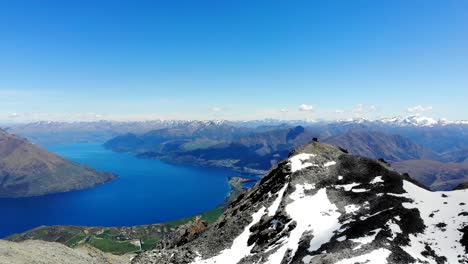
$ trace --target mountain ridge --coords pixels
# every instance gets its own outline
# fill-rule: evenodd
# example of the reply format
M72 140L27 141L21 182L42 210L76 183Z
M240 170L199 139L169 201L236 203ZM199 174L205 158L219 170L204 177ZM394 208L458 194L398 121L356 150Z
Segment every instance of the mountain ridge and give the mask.
M293 152L289 157L270 170L256 186L247 191L236 200L232 204L216 223L210 226L196 238L178 247L163 248L139 254L131 263L194 263L198 264L221 263L225 264L250 263L400 263L426 262L431 263L468 263L468 221L467 190L444 192L432 192L407 176L398 174L386 164L372 159L347 154L330 145L313 142Z

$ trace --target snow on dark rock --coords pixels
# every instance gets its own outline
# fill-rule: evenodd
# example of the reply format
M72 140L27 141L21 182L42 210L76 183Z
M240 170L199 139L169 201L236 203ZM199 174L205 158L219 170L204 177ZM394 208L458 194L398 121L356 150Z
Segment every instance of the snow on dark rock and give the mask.
M288 159L281 162L267 173L259 183L235 200L217 222L210 226L199 236L183 245L141 253L132 263L185 263L204 264L269 263L273 264L296 263L379 263L468 263L468 189L445 192L431 192L407 176L399 174L382 162L348 154L332 146L315 142L311 143L292 153Z

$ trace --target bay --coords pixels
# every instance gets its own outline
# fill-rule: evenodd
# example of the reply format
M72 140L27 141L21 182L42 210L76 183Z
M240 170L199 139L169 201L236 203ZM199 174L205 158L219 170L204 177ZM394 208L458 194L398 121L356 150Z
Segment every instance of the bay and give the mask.
M239 173L224 169L199 167L168 164L157 160L137 158L133 153L118 153L106 149L99 143L80 143L74 144L50 146L48 150L72 160L102 170L116 173L119 177L111 182L88 189L63 193L34 197L0 199L0 238L16 233L22 232L41 225L76 225L99 226L122 226L146 224L163 222L197 214L211 209L222 203L229 192L228 177L238 175Z

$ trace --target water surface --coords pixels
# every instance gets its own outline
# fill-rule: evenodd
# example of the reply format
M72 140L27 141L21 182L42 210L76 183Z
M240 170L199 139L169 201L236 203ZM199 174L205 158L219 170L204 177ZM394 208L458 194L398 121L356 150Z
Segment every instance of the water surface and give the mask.
M115 173L120 176L111 182L90 189L36 197L5 199L0 199L0 237L20 232L42 225L78 225L101 226L120 226L156 223L193 215L213 208L222 203L229 191L227 177L239 174L230 170L166 164L158 160L140 159L129 153L118 153L105 149L98 143L81 143L79 144L61 145L48 147L49 150L70 159L93 167L97 169Z

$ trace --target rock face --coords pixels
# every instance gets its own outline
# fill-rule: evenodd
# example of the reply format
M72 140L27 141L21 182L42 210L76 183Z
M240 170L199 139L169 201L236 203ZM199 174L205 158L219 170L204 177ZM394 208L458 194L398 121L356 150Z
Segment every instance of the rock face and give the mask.
M41 264L62 263L85 264L118 264L129 263L132 256L117 256L100 252L99 250L89 247L83 247L75 249L70 248L58 243L39 241L27 241L19 243L0 240L0 264L19 264L30 263Z
M133 259L132 263L180 264L185 263L205 264L214 263L222 264L247 263L379 263L468 263L468 189L446 192L431 192L413 180L394 171L385 164L378 161L345 153L330 145L313 142L290 154L288 158L269 171L259 183L236 199L218 221L185 243L142 253Z
M91 168L68 160L42 149L23 138L10 134L0 129L0 197L16 197L33 196L59 192L88 188L111 180L117 176L113 174L98 171Z

